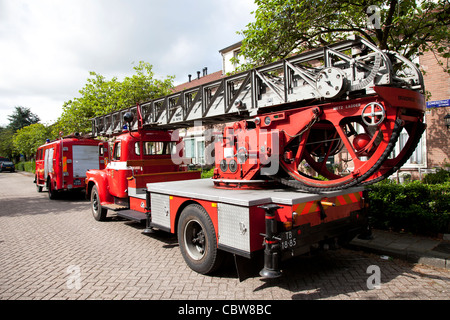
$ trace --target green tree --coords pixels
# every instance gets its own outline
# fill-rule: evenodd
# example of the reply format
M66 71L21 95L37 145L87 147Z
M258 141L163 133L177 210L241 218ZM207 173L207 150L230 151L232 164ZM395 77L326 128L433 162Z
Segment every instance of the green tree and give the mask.
M8 116L8 119L10 122L8 126L10 128L15 132L20 129L26 126L37 123L40 121L39 117L35 114L32 113L29 108L21 107L23 106L16 106L14 111L13 114Z
M12 129L7 127L6 128L2 127L0 127L0 156L5 157L12 159L14 154L13 142L13 137L14 133Z
M81 132L86 133L91 131L91 124L90 119L96 116L133 106L137 103L141 103L171 93L170 89L173 87L173 77L170 76L163 80L154 79L154 75L151 64L141 61L138 65L133 67L135 74L120 81L115 77L110 80L95 72L91 72L86 84L79 92L80 96L64 103L62 114L53 128L53 136L58 136L59 132L63 132L63 134L69 134L75 132Z
M450 19L450 5L448 0L345 0L341 1L319 0L254 0L259 7L254 13L256 21L247 25L245 30L240 32L244 37L242 44L242 55L254 61L253 65L247 67L271 62L286 57L294 51L300 52L346 39L350 34L358 35L368 40L382 49L395 51L409 58L426 51L431 50L445 58L450 58L450 35L449 31ZM448 66L443 66L448 73Z
M36 123L22 128L17 131L13 136L13 144L14 148L17 153L22 154L28 159L35 154L37 149L40 145L44 144L49 135L49 128L42 124Z

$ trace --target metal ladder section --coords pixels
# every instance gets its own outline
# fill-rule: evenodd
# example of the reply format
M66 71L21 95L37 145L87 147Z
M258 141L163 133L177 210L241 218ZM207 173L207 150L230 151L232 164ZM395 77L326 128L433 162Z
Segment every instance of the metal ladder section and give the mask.
M92 119L92 132L93 136L111 135L121 132L125 123L123 117L126 112L132 112L135 118L131 124L131 131L139 128L168 129L194 126L194 121L200 121L204 124L221 123L269 112L277 107L287 109L301 106L313 101L317 104L329 101L343 100L374 93L372 86L388 85L424 92L423 76L414 64L397 53L383 51L364 39L357 37L296 55L283 60L240 73L224 77L218 80L153 100L131 107ZM303 101L303 105L296 103Z

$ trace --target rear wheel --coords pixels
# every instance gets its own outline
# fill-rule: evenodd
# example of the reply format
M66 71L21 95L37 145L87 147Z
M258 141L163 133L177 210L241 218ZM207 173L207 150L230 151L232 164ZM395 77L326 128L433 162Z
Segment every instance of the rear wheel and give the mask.
M107 210L101 206L100 200L98 192L97 187L94 185L91 192L91 209L94 219L98 221L104 221L106 220Z
M214 226L209 216L203 207L197 204L193 204L186 207L181 214L177 230L178 238L180 249L184 259L190 268L195 271L202 274L208 274L217 270L221 265L223 261L224 253L217 248L217 240Z
M52 200L56 199L57 194L57 190L55 190L52 183L50 179L47 182L47 187L49 199Z

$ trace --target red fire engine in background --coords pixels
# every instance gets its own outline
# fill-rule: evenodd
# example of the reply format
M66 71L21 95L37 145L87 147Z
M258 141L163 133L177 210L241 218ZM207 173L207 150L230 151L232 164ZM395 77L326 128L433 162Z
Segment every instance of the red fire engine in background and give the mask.
M37 149L36 156L36 161L35 182L39 193L46 187L50 199L55 199L59 191L78 190L85 191L85 185L86 171L90 169L101 169L105 167L109 157L108 143L99 140L88 138L84 138L77 135L72 135L56 140L48 142Z

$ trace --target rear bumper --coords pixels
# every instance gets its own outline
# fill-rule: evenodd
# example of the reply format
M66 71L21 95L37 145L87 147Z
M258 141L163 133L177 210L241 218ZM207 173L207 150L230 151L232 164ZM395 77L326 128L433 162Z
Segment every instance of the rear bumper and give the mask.
M307 224L296 227L287 232L281 232L279 236L280 240L280 246L281 256L282 260L307 253L314 247L321 247L325 244L332 247L336 245L343 245L351 241L356 236L368 232L368 220L365 210L361 209L356 211L351 212L349 217L344 218L321 224L311 227L311 225Z

